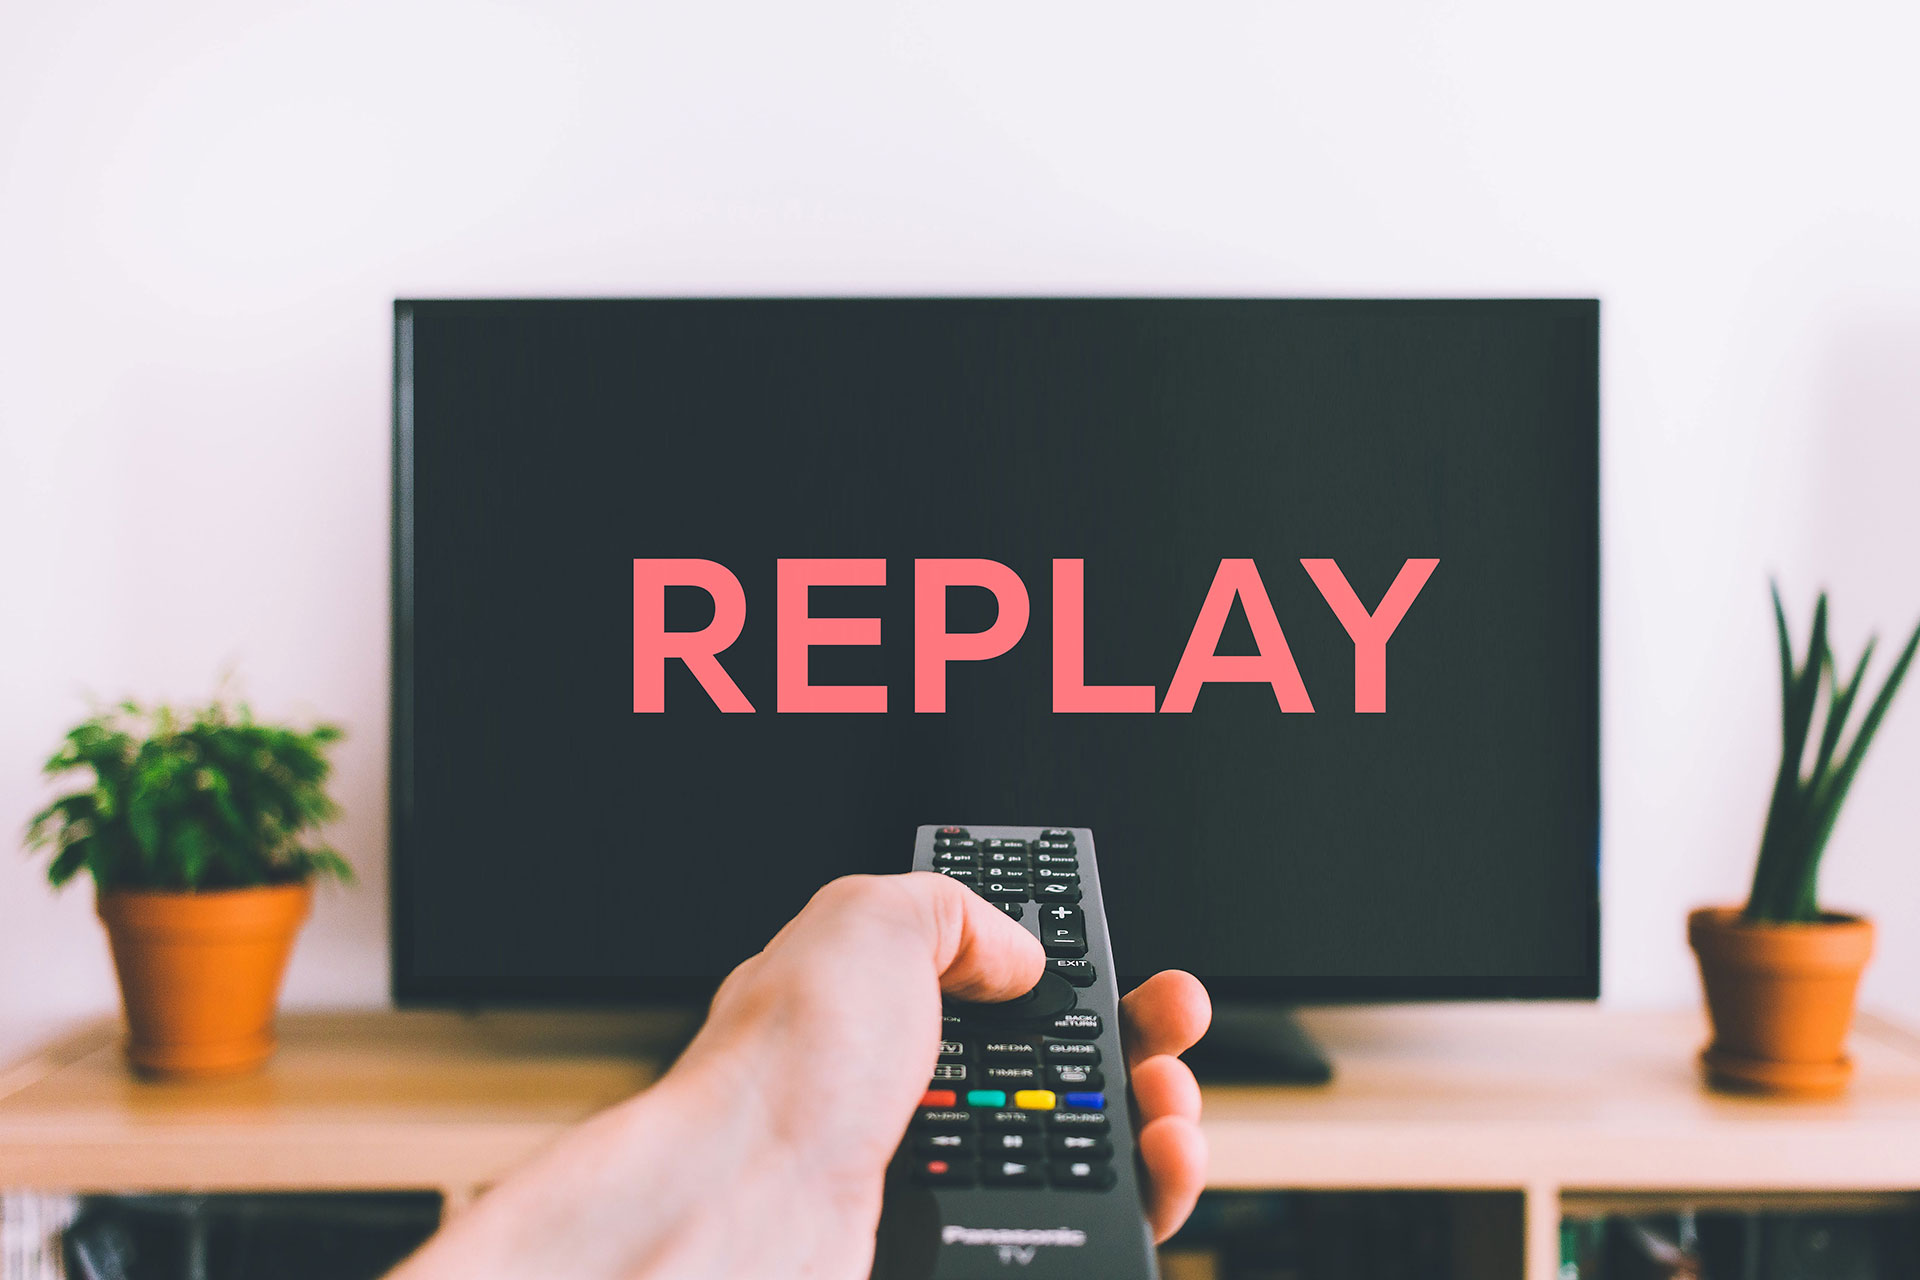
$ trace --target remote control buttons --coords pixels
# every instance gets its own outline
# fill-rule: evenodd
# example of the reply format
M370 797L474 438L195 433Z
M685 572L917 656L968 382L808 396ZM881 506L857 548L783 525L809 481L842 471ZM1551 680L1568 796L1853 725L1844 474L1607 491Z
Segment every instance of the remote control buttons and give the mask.
M1089 1065L1069 1064L1052 1066L1047 1069L1047 1081L1050 1086L1060 1091L1071 1090L1089 1092L1104 1089L1104 1078L1098 1068ZM1069 1098L1077 1095L1069 1092Z
M975 1167L972 1161L950 1161L943 1159L915 1161L914 1172L916 1180L926 1185L943 1186L972 1186L975 1182Z
M1075 989L1093 986L1100 976L1087 956L1089 938L1073 832L1049 827L1036 839L975 838L962 827L937 829L932 867L966 885L1017 920L1031 902L1049 963L1035 988L1010 1001L992 1004L947 1000L931 1081L898 1153L897 1174L931 1187L1105 1189L1118 1185L1100 1049L1094 1041L1105 1032L1100 1014L1076 1007Z
M983 1162L982 1172L984 1184L991 1186L1040 1186L1045 1184L1044 1166L1037 1160L989 1159Z
M913 1140L914 1153L927 1158L972 1158L975 1144L974 1134L968 1132L937 1132L917 1135Z
M925 1106L916 1112L912 1124L915 1130L950 1129L965 1129L973 1124L973 1113L965 1109L957 1109L950 1106Z
M1045 1029L1047 1035L1057 1038L1075 1040L1094 1040L1102 1033L1103 1027L1100 1015L1091 1011L1065 1011L1050 1019Z
M1048 1149L1053 1156L1085 1160L1106 1160L1112 1158L1111 1142L1106 1137L1088 1133L1054 1133L1048 1136Z
M1050 1163L1051 1180L1056 1187L1081 1189L1104 1190L1115 1186L1116 1176L1109 1163L1089 1160L1056 1159Z
M1041 913L1041 940L1049 955L1083 956L1087 949L1084 913L1077 907L1058 904L1044 907Z
M1042 1135L1037 1132L1004 1131L984 1136L981 1143L982 1154L988 1158L999 1156L1026 1157L1038 1157L1041 1153Z
M1084 958L1050 958L1047 963L1048 969L1064 978L1076 988L1084 988L1092 985L1097 976L1091 961Z
M975 1003L950 1000L946 1008L979 1026L1005 1027L1016 1034L1023 1024L1037 1023L1046 1026L1047 1021L1074 1009L1075 995L1073 987L1057 974L1043 973L1040 981L1027 993L1003 1003ZM1054 1035L1064 1034L1053 1030Z

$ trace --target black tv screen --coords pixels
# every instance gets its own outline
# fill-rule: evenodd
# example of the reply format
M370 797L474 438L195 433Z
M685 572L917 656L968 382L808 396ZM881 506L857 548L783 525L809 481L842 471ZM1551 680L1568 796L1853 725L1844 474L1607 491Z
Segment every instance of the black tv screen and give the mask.
M401 301L396 308L393 816L394 985L403 1001L656 1000L702 996L833 876L905 869L919 823L1085 825L1095 832L1117 966L1130 981L1167 966L1193 970L1223 995L1265 998L1592 996L1597 990L1598 681L1597 304L1590 300L728 299Z

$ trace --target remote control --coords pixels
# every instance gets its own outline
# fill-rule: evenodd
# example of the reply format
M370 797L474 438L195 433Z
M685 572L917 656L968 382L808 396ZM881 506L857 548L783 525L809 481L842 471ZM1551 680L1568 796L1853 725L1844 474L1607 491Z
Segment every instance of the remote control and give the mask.
M1004 1004L945 1003L943 1037L925 1094L889 1171L876 1248L874 1280L957 1280L1012 1276L1153 1280L1158 1268L1141 1203L1119 1023L1118 995L1091 834L1086 828L922 826L918 831L913 868L952 875L1038 936L1047 954L1047 970L1033 990Z

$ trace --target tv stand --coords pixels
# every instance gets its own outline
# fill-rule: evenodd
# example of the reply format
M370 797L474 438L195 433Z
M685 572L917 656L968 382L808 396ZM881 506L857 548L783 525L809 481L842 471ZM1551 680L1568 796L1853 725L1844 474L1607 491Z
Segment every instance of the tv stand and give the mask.
M1305 1008L1300 1019L1341 1065L1336 1080L1319 1087L1208 1085L1203 1096L1209 1193L1439 1192L1456 1205L1456 1238L1480 1260L1454 1269L1477 1280L1556 1280L1566 1222L1716 1209L1843 1213L1887 1207L1920 1213L1920 1031L1862 1011L1850 1044L1858 1074L1844 1098L1789 1102L1709 1092L1699 1084L1697 1054L1709 1035L1701 1009L1619 1011L1582 1004L1516 1003ZM72 1191L124 1194L437 1191L450 1214L579 1120L649 1085L689 1021L686 1013L375 1011L282 1013L280 1050L259 1074L231 1079L147 1081L128 1072L117 1017L81 1027L0 1068L0 1201L30 1194L69 1204Z
M1214 1005L1212 1025L1204 1038L1183 1056L1202 1084L1327 1084L1334 1075L1329 1057L1288 1007L1269 1003L1221 1002Z

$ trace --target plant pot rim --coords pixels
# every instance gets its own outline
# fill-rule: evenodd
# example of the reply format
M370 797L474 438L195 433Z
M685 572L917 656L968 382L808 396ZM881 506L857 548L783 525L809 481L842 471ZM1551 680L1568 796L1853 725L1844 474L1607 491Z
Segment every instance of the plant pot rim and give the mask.
M1697 907L1688 914L1689 928L1704 928L1720 931L1759 934L1781 932L1872 929L1872 919L1864 913L1837 911L1822 911L1818 919L1810 921L1749 921L1744 918L1742 906Z
M242 934L265 935L297 927L311 912L313 889L310 881L203 891L119 889L98 893L95 912L112 934L117 932L185 937L228 937Z
M310 891L313 883L311 876L297 880L246 886L232 886L208 889L174 889L143 887L128 887L102 888L96 885L96 898L167 900L209 900L267 893L297 893Z

